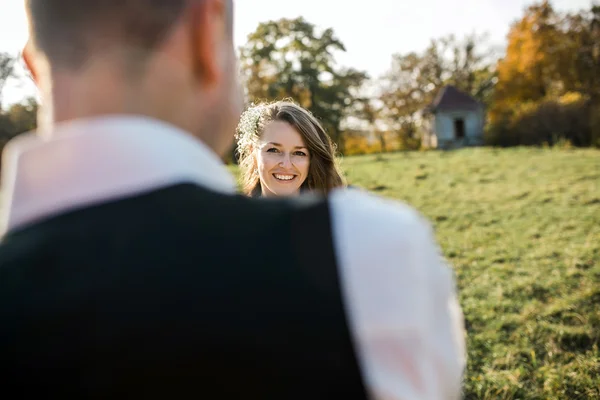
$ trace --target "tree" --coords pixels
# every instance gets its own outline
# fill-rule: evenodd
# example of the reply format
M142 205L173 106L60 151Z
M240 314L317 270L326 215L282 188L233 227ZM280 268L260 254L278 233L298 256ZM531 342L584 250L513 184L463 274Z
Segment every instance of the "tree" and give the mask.
M556 12L548 1L542 1L527 8L522 18L514 23L509 33L505 57L497 63L498 81L492 109L489 114L491 124L490 137L496 144L511 145L554 143L558 140L567 140L577 146L589 146L597 143L597 122L594 115L600 108L600 6L592 5L589 10L569 14Z
M340 124L349 114L358 100L355 96L367 76L364 72L353 69L342 69L335 66L335 51L346 51L343 43L336 37L332 29L326 29L322 32L318 32L315 26L300 17L295 19L283 19L261 23L253 33L248 36L247 42L240 50L240 58L243 77L249 102L271 101L286 98L291 98L310 111L319 119L338 145L343 146Z
M0 110L2 110L2 98L3 90L7 82L10 78L15 76L14 71L14 67L16 59L7 53L1 52L0 55Z
M35 129L37 125L37 116L38 106L37 101L33 98L29 98L21 103L12 105L6 112L0 112L0 153L7 141L24 132L30 131Z
M444 85L450 84L469 94L487 106L490 104L497 80L495 64L497 58L495 49L487 45L488 35L484 34L481 35L475 33L466 36L462 41L457 41L453 35L450 36L445 40L446 46L451 48L452 56L449 67L446 73L449 77L444 83Z
M437 39L433 39L423 53L412 52L404 55L400 54L393 55L391 69L379 80L382 91L380 98L383 104L382 116L390 127L398 133L400 140L415 139L420 121L420 113L435 97L444 86L451 84L470 94L485 104L489 104L495 85L494 53L491 48L484 47L487 36L472 34L459 41L452 35Z
M380 143L381 151L382 153L387 152L386 131L381 129L377 126L377 122L380 118L382 110L382 106L378 104L371 99L365 99L362 103L362 115L363 119L367 122L369 127L373 129Z
M394 55L391 68L381 79L382 92L380 98L383 105L381 115L390 129L398 134L400 139L415 136L418 113L432 99L433 93L437 86L433 81L440 77L436 64L426 64L425 58L415 53L404 55Z
M494 106L490 114L492 121L498 119L502 113L509 112L517 104L528 101L538 102L548 96L555 96L560 95L561 87L559 78L560 54L565 54L561 49L561 35L558 28L559 22L559 16L548 1L544 1L538 4L534 4L527 8L522 19L513 24L508 35L508 42L505 57L497 63L498 81L494 102Z
M11 122L14 130L13 133L18 134L36 129L37 125L37 115L39 106L36 100L30 97L20 103L11 106L6 114Z
M559 76L563 83L565 91L579 92L590 98L593 103L600 103L600 6L595 5L588 11L566 15L561 25L562 35L562 44L555 61L559 63Z

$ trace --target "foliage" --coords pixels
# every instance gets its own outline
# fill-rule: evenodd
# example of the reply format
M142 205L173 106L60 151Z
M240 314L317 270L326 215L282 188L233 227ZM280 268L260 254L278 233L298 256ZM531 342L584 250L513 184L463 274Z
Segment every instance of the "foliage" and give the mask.
M401 147L418 148L423 126L423 112L444 86L452 85L480 101L488 112L487 143L503 146L552 144L567 141L576 146L598 145L598 124L594 112L600 102L600 6L593 5L587 10L569 14L556 12L549 1L544 0L527 7L523 16L511 26L504 56L499 60L494 49L487 42L487 36L474 33L458 40L453 34L432 40L424 51L393 55L390 68L383 76L373 80L360 71L340 69L335 66L335 53L345 50L343 43L330 28L319 33L315 26L301 18L270 21L260 24L241 51L242 69L249 102L291 97L319 117L342 151L347 154L359 151L372 152L375 145L356 144L358 139L349 136L344 140L343 133L359 130L373 134L379 142L380 153ZM384 132L394 132L397 146L391 146ZM564 96L579 96L579 101L564 103Z
M591 142L592 146L600 148L600 105L596 105L591 109L590 114L590 122Z
M554 145L560 141L568 141L579 147L598 145L597 140L594 144L593 129L594 118L593 107L588 98L584 98L580 93L568 93L555 99L550 99L537 102L530 101L516 104L512 109L505 111L502 119L489 126L486 139L489 145L504 146L533 145Z
M336 68L334 55L338 51L345 51L344 45L336 36L331 28L319 33L315 26L300 17L295 19L283 19L261 23L255 31L248 36L247 42L240 50L241 66L249 102L271 101L290 97L317 116L337 144L342 148L341 125L358 100L357 92L367 77L366 73L352 69Z
M2 96L3 90L6 84L9 79L15 76L14 67L16 59L8 53L0 52L0 113L2 110Z
M35 129L37 125L37 117L38 105L35 99L29 98L21 103L13 104L6 112L0 113L0 152L8 141L17 135L24 132L30 131Z
M355 135L348 133L345 134L345 155L347 156L369 154L380 153L382 152L381 143L376 141L370 141L365 137L361 135Z
M7 82L12 78L24 78L15 71L15 67L17 59L8 53L0 53L0 152L9 140L21 133L35 129L37 124L37 115L38 105L36 100L32 98L25 99L20 103L12 104L6 110L2 106L2 92Z
M505 146L554 144L558 141L567 141L576 146L597 145L599 136L594 111L600 102L600 6L593 5L587 10L569 14L556 12L548 0L543 0L528 7L521 18L511 25L504 56L498 60L494 49L487 44L487 36L474 33L459 40L454 35L433 39L424 51L393 55L390 69L380 78L371 81L359 71L335 69L335 52L346 49L330 28L319 34L315 27L303 19L271 21L261 24L242 49L242 64L250 100L291 97L320 117L340 147L344 149L343 131L355 130L343 122L353 119L367 132L373 132L379 141L380 151L392 150L382 132L395 132L397 142L412 148L420 138L422 126L422 113L444 86L452 85L478 99L488 112L487 143ZM579 95L579 101L564 103L564 96ZM362 147L366 153L374 150L353 143L351 153ZM357 140L348 136L348 144Z
M374 132L372 136L367 136L363 133L359 133L348 131L344 132L346 150L344 154L348 156L403 151L421 150L421 142L417 139L409 139L399 136L396 132L386 131L382 131Z
M497 109L508 108L521 101L539 101L559 88L553 86L554 78L556 77L558 64L555 60L560 42L559 31L557 27L558 17L548 2L530 6L522 19L513 24L508 36L508 43L505 57L497 63L498 81L494 106L491 114L492 120Z
M409 142L418 138L420 121L423 111L433 100L439 91L446 85L453 85L476 98L484 104L489 103L495 82L495 73L493 67L493 52L485 46L486 39L484 35L472 34L459 41L454 35L432 40L423 53L394 54L390 69L380 80L381 91L380 98L383 105L380 113L388 126L398 134L399 140Z
M595 104L600 102L600 5L594 5L586 12L566 15L563 24L563 30L566 43L562 45L563 53L559 57L562 67L560 75L566 91L578 91L591 98Z
M35 129L37 125L38 102L33 98L29 98L21 103L13 104L8 110L6 114L13 127L13 134L17 134Z
M578 146L589 146L595 143L594 117L591 111L600 105L600 6L592 6L589 10L572 14L563 14L556 12L547 0L529 6L522 18L513 24L509 33L506 55L497 64L498 82L489 115L491 143L503 145L536 145L553 142L558 139L568 140ZM569 97L579 97L577 101L564 101Z

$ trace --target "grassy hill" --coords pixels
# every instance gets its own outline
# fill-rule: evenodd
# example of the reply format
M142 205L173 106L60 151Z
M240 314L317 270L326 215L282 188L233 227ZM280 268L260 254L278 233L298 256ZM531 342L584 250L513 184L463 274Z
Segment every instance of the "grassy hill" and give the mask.
M600 399L600 151L586 150L514 149L503 150L469 149L452 152L433 152L360 156L345 158L342 164L350 183L412 204L431 220L444 253L456 272L467 326L469 357L465 386L465 399Z

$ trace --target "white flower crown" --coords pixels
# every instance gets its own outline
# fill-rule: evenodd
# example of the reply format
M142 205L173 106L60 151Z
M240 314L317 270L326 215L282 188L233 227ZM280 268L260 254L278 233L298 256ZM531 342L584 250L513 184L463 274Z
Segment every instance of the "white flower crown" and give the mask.
M265 105L251 105L247 110L242 113L239 123L236 129L236 133L235 137L238 142L238 146L242 147L246 144L253 143L253 139L257 132L261 116L263 115L265 109Z

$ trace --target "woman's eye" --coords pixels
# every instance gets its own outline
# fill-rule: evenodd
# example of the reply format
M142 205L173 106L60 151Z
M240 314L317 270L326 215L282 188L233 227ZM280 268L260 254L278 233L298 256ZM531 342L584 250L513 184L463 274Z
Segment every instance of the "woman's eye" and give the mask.
M280 151L276 148L270 148L266 151L269 152L276 153Z
M306 153L302 151L298 151L294 153L295 155L302 156L302 157L306 156Z

